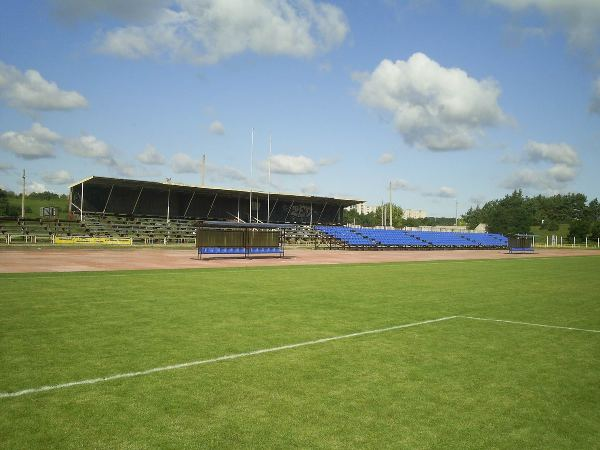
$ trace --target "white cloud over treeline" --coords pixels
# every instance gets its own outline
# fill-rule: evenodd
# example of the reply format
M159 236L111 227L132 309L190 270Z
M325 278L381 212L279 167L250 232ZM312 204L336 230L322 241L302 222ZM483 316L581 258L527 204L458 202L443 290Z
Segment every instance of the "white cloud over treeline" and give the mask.
M15 67L0 61L0 99L9 106L18 110L29 111L68 110L85 107L89 104L82 95L75 91L61 90L55 82L47 81L38 71L30 69L22 72Z
M133 17L145 15L147 19L107 30L99 36L97 48L101 52L131 59L166 57L170 59L197 64L210 64L247 51L264 55L285 55L295 57L310 57L318 53L327 51L341 44L350 30L343 10L333 4L311 0L294 1L288 0L175 0L168 3L156 1L149 2L145 11L143 2L135 2L128 11L117 2L109 2L112 6L99 10L91 1L85 1L83 7L74 1L59 1L63 15L67 15L70 8L82 15L89 15L112 12L116 15Z
M405 61L401 60L393 61L385 59L370 73L355 73L355 79L360 82L359 101L363 104L390 116L394 126L408 144L436 151L468 149L474 146L478 138L486 128L502 124L507 121L507 117L497 103L501 92L497 83L491 79L477 80L471 77L462 69L443 67L423 53L415 53Z

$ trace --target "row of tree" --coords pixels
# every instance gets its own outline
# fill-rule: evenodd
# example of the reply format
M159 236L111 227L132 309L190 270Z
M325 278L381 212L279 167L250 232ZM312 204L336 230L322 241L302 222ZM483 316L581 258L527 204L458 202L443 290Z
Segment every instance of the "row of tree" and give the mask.
M21 205L20 201L21 195L11 191L7 191L0 189L0 216L21 216ZM36 193L32 193L26 196L26 202L25 213L31 213L32 211L31 207L27 205L27 200L34 200L53 201L60 200L64 202L67 198L67 194L58 194L47 191L46 192ZM60 210L60 206L56 208Z
M576 193L545 196L540 195L532 197L525 196L521 190L517 190L501 199L489 201L482 207L471 208L462 217L468 228L472 229L482 222L488 225L488 231L505 234L529 233L532 226L538 225L543 229L550 231L557 231L560 224L569 224L569 237L574 237L581 240L587 237L600 238L600 204L598 200L594 199L588 202L587 197L583 194Z
M344 213L344 219L346 223L359 225L367 227L372 227L384 225L384 217L386 225L390 223L389 216L389 204L384 206L378 206L375 211L367 214L360 214L355 210L346 210ZM407 218L403 219L403 209L396 204L392 204L392 224L395 228L408 227L431 226L444 226L455 225L455 218L442 218L428 217L420 219Z

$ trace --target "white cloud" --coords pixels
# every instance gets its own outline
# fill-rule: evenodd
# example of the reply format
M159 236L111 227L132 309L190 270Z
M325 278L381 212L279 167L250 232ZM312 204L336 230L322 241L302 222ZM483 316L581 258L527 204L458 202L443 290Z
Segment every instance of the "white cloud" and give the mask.
M144 164L151 165L162 165L165 163L165 159L157 150L154 146L148 145L141 153L137 155L137 159Z
M332 156L334 157L327 157L319 159L318 164L318 166L323 167L333 165L339 162L340 158L336 156Z
M590 109L590 112L600 114L600 77L599 77L594 81L593 86L593 91L589 109Z
M77 156L88 158L103 159L110 158L111 154L108 144L91 135L83 135L78 138L72 138L64 140L64 146L67 152Z
M445 186L443 186L439 188L439 190L433 195L442 198L455 198L456 196L456 190L453 188Z
M55 156L56 152L56 146L62 138L59 135L38 123L34 123L29 131L21 132L8 131L0 135L0 148L10 152L23 159L30 159L51 158Z
M206 164L206 175L207 179L217 182L222 182L225 180L232 180L250 184L250 180L240 170L226 166L221 166L210 164ZM200 178L201 168L201 162L184 153L176 153L171 159L171 168L175 173L184 174L197 174Z
M399 179L391 181L391 186L392 190L393 190L413 191L417 189L413 186L407 181L403 179Z
M54 185L63 185L73 183L74 179L70 173L65 170L58 170L53 172L49 172L42 175L42 180L46 183Z
M574 167L563 164L557 164L548 169L548 173L549 177L559 183L565 183L571 181L575 179L577 173Z
M223 125L220 121L213 121L209 126L209 131L213 134L220 135L224 135L225 133L225 129Z
M37 70L28 70L23 73L19 71L16 67L8 65L0 61L0 98L9 106L20 110L29 111L64 110L68 110L87 106L87 101L82 95L75 91L65 91L60 89L56 83L45 80Z
M188 173L200 173L200 162L191 158L190 156L184 153L177 153L172 156L171 162L171 167L174 172L179 174Z
M487 0L491 3L508 9L513 12L521 12L529 10L536 10L548 18L552 26L563 29L567 36L568 41L572 46L588 50L598 46L598 40L600 32L600 3L596 0Z
M207 176L212 179L217 181L230 180L240 181L249 184L250 182L249 178L243 174L240 170L231 167L225 166L218 166L207 164L206 170L207 172Z
M151 18L164 6L168 6L170 0L105 0L101 1L97 0L51 0L56 14L61 18L70 21L93 18L93 17L105 15L127 20L141 20Z
M34 181L32 181L26 185L26 193L36 193L47 192L48 190L44 184Z
M111 149L108 144L92 135L85 134L77 138L71 138L63 140L63 146L67 152L80 157L93 159L99 163L113 169L118 175L128 177L133 177L136 173L135 169L132 165L119 161L115 158Z
M392 153L384 153L382 154L381 154L377 161L380 164L388 164L394 161L395 159L395 155Z
M318 169L317 163L311 159L301 155L297 156L281 154L272 155L271 160L271 171L272 173L296 175L316 173Z
M306 195L312 195L316 194L319 190L318 186L314 183L309 183L301 188L301 192Z
M563 143L550 144L533 141L529 141L525 148L525 152L528 160L534 162L541 162L543 161L570 166L575 166L579 164L579 158L577 153L570 145Z
M102 52L132 59L163 56L196 64L212 64L228 57L248 51L266 55L286 55L296 57L309 57L319 52L326 51L342 43L349 30L346 18L341 9L331 4L309 0L296 1L282 0L174 0L172 7L161 9L149 23L142 25L130 25L110 30L103 35L98 48Z
M6 172L11 170L14 169L14 168L15 167L10 164L4 163L0 163L0 172Z
M444 186L443 186L438 189L434 191L430 191L422 193L426 197L449 198L454 198L458 195L455 189L450 187Z
M323 73L328 73L332 71L332 64L329 62L323 62L318 65L318 70Z
M520 162L538 165L546 165L545 169L527 167L521 168L504 180L502 186L511 190L515 189L530 188L542 191L554 192L564 188L566 184L574 180L577 175L577 166L581 163L576 150L566 143L544 143L533 141L529 141L525 147L524 156Z
M406 61L399 60L395 62L385 59L369 74L355 74L353 78L361 83L359 101L369 107L391 114L395 126L407 143L423 147L434 151L467 149L475 145L476 139L485 128L505 123L507 118L497 103L501 91L496 82L490 79L477 80L468 76L466 72L457 68L445 68L422 53L415 53Z

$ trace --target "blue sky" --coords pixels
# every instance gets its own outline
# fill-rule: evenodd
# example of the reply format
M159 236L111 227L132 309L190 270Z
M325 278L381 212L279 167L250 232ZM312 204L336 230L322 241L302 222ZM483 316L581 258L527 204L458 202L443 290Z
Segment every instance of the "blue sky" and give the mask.
M207 185L358 198L375 205L388 198L387 187L392 183L394 201L407 209L425 209L429 215L453 216L458 201L459 212L522 187L527 194L581 192L592 198L599 196L600 88L600 2L589 0L323 1L309 0L75 0L7 1L0 18L0 186L18 191L22 169L28 173L28 190L66 191L68 183L92 175L200 184L200 161L204 153L207 159ZM272 136L271 185L267 177L269 136ZM255 139L252 178L250 172L251 128Z

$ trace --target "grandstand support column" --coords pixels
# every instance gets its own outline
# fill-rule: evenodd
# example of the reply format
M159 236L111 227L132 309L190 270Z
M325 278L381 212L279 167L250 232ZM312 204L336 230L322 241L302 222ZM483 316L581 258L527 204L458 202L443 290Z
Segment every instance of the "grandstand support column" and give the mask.
M275 202L270 212L269 216L272 215L275 209L278 202L278 197L277 199L276 197Z
M313 204L311 200L310 207L310 226L312 226L313 222Z
M321 223L321 218L325 210L328 203L326 202L325 202L322 209L320 214L317 220L317 223Z
M291 205L290 203L290 208L288 210L284 219L284 222L286 222L290 212L291 212L291 210L294 204L294 201L292 201Z
M131 214L133 215L137 206L143 190L143 186L142 188L141 186L140 191L137 197L133 207L132 212Z
M212 209L217 198L218 194L216 192L215 195L209 209L207 214L207 218L209 218L212 211Z
M114 184L112 185L111 186L111 190L110 188L109 194L106 201L105 206L103 210L103 214L105 213L110 199L114 188Z
M170 221L170 188L168 191L167 208L167 213L166 217L167 219L167 223L171 222Z
M240 220L240 197L238 194L237 203L237 221L239 224Z
M190 201L189 200L188 204L184 213L184 217L187 217L187 214L190 207L195 194L195 191L192 191L192 196L191 194Z
M83 222L83 212L84 194L84 183L82 180L81 186L81 190L80 209L80 221Z

